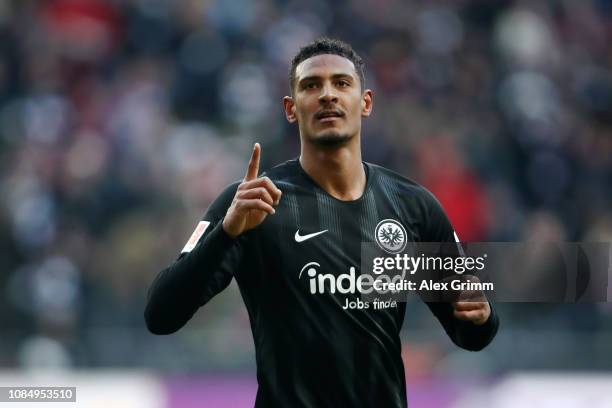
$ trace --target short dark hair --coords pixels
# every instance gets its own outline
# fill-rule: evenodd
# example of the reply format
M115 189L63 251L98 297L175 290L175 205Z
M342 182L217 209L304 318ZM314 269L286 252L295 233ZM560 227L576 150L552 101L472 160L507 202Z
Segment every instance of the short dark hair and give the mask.
M340 40L326 37L321 37L302 47L292 60L289 75L289 81L292 93L293 92L296 78L295 77L296 67L302 62L307 59L318 55L327 54L337 55L348 59L353 63L360 80L361 88L364 89L365 85L365 78L364 74L365 66L362 59L349 44Z

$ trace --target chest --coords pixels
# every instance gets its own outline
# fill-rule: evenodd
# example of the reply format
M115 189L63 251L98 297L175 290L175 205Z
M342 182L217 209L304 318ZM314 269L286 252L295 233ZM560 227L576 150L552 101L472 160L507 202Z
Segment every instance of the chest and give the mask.
M262 226L259 235L262 252L287 264L302 264L306 262L327 263L335 269L343 270L360 265L364 245L375 244L384 251L390 253L400 253L408 243L420 241L422 218L418 212L411 210L410 202L382 194L377 195L374 190L366 190L361 199L350 202L342 202L322 192L301 188L296 188L288 192L285 192L274 216L269 217Z

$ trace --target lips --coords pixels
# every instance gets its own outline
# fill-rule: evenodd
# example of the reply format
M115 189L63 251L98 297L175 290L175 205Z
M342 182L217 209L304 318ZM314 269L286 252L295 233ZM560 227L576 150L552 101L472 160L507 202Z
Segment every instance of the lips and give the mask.
M316 119L321 120L326 120L326 121L335 119L344 116L343 112L339 110L333 110L327 109L329 110L323 110L318 112L315 116Z

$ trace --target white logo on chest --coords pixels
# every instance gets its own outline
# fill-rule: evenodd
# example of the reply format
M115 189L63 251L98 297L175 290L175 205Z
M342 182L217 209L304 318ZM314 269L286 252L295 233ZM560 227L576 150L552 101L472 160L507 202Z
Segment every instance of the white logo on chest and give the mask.
M309 234L304 235L300 235L298 230L297 230L294 237L295 241L299 243L322 234L328 231L329 230L325 230Z

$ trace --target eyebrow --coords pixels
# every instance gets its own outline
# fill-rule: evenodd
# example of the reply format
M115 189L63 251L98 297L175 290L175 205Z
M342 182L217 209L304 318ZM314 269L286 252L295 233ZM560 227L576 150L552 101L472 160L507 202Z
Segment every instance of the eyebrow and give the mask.
M334 74L330 77L333 79L348 78L352 80L354 80L353 76L351 74L345 73L336 73L338 74ZM323 77L316 75L312 75L303 78L298 81L298 84L305 82L317 80L319 80Z

